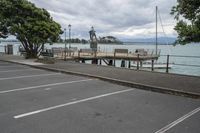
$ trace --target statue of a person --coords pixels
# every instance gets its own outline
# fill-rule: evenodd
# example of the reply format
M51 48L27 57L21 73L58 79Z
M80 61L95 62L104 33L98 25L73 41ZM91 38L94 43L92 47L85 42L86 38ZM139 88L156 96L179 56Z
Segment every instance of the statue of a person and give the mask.
M90 49L91 47L93 51L96 51L97 49L97 39L94 28L92 25L90 32L89 30L90 38Z

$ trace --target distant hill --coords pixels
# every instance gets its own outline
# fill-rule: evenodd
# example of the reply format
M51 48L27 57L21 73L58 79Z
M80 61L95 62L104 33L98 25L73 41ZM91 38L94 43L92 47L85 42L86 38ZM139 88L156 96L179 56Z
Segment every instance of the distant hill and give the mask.
M106 36L104 37L99 37L98 42L98 43L109 44L113 43L116 44L120 44L124 43L115 37L111 36Z
M155 38L136 38L134 39L123 39L123 42L131 42L146 43L155 43ZM175 43L176 39L177 38L171 37L159 37L158 40L158 44L168 44L166 43L171 44Z

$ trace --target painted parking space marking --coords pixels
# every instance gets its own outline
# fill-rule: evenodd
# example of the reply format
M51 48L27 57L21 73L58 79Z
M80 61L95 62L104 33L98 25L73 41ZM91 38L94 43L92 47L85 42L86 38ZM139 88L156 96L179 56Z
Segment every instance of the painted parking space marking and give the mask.
M17 119L25 117L36 114L52 110L56 110L55 109L63 107L72 105L85 102L101 98L109 96L118 94L127 92L135 90L133 89L125 89L127 90L117 91L113 92L99 95L92 97L87 98L79 100L77 100L75 101L62 104L50 107L38 110L26 113L14 116L13 118Z
M155 132L156 133L164 133L175 126L180 123L186 119L199 112L200 111L200 107L199 107L194 110L190 112L178 119L174 121L166 126Z
M5 73L14 72L27 71L38 71L39 69L38 70L36 69L28 68L30 69L26 69L18 70L20 69L10 70L0 71L0 73Z
M0 94L8 93L13 92L22 91L34 89L38 88L47 87L60 85L67 84L77 83L90 81L94 79L87 79L85 80L79 80L64 82L55 83L42 85L28 87L15 89L10 90L0 91Z
M0 66L0 68L11 68L15 67L24 68L28 68L23 66L17 65L13 65L11 66Z
M45 88L44 90L48 91L52 89L53 88Z
M16 79L25 78L36 77L47 76L56 75L60 75L60 73L52 73L48 74L44 74L34 75L22 76L12 77L4 78L0 78L0 81L5 80Z

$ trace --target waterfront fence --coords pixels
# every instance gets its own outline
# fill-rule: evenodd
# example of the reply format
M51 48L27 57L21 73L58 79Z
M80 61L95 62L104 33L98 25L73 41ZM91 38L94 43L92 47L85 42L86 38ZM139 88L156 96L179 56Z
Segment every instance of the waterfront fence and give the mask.
M176 55L159 55L162 57L166 57L166 73L170 72L169 71L169 64L171 63L176 66L182 66L191 68L194 67L200 68L200 56L192 56ZM182 58L182 62L178 61L180 62L174 62L170 61L173 60L177 58ZM188 62L188 60L192 60L190 61ZM187 60L187 61L183 61L186 60ZM195 62L194 60L195 58Z

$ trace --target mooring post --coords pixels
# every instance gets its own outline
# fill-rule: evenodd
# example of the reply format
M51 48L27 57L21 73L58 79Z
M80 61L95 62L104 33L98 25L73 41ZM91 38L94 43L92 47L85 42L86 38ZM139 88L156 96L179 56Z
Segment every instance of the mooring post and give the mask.
M85 63L85 61L86 60L82 59L82 63Z
M170 72L169 71L169 55L167 55L167 60L166 73Z
M113 60L109 60L109 61L108 65L111 66L113 65Z
M114 55L113 66L115 66L115 62L116 52L114 52Z
M99 64L102 65L102 61L103 60L99 59Z
M139 54L137 54L137 70L139 70Z
M154 71L154 60L152 60L152 65L151 63L152 67L151 65L151 70Z
M122 60L121 63L121 67L125 67L125 60Z
M98 59L92 59L92 64L98 64Z
M131 68L131 60L129 60L128 68Z

